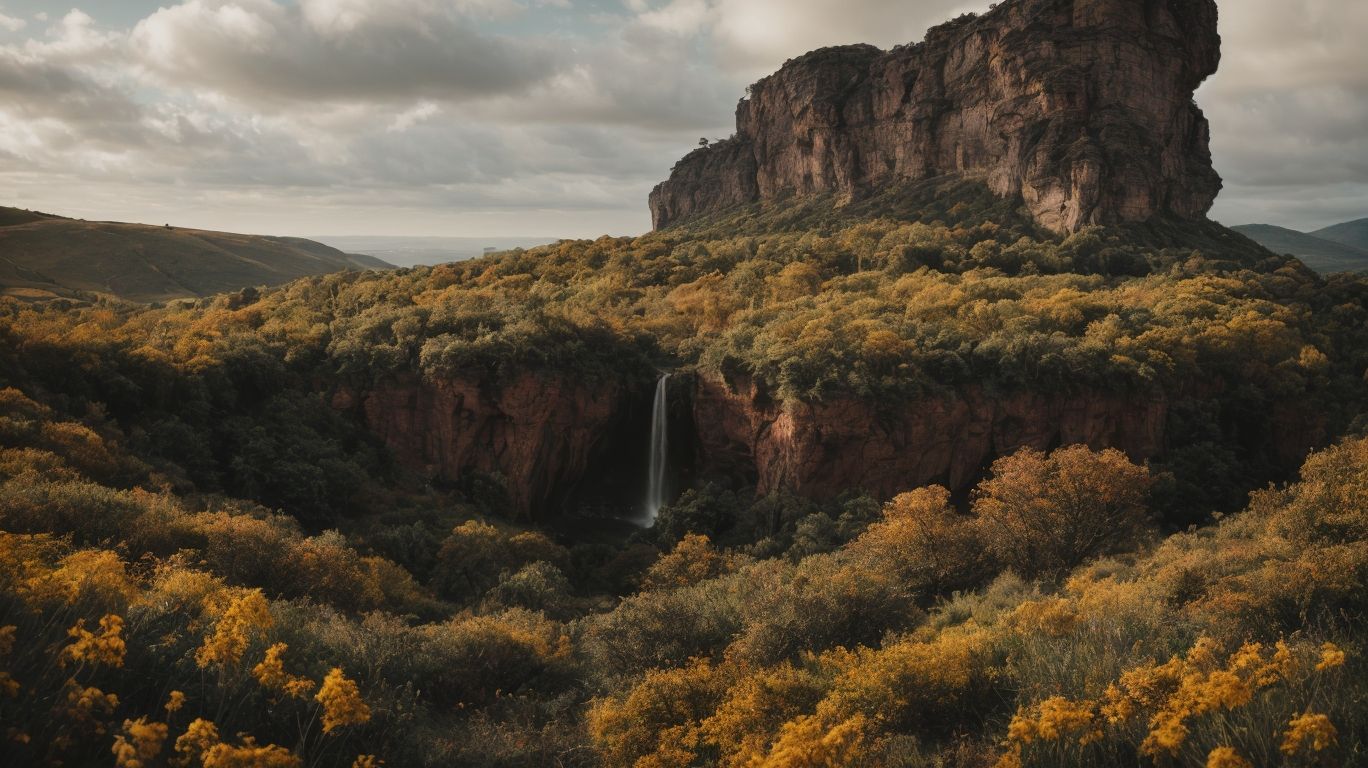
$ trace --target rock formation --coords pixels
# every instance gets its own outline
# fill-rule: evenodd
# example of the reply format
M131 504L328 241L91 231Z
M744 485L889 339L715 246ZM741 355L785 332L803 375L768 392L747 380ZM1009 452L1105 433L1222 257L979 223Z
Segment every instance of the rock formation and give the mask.
M759 495L780 489L815 498L831 498L856 487L884 498L935 482L958 492L971 488L995 459L1025 447L1047 450L1073 444L1122 450L1137 462L1160 457L1170 447L1166 441L1171 399L1158 392L1145 396L1089 391L1043 394L1038 392L990 393L975 385L887 410L866 399L846 397L818 403L776 401L755 381L745 378L728 383L714 377L699 375L694 391L694 419L703 473L754 483ZM1309 451L1325 443L1326 418L1288 402L1265 414L1267 431L1250 446L1277 467L1291 471Z
M756 83L738 107L736 136L689 154L651 194L650 205L656 229L743 203L823 192L850 199L896 182L954 175L983 180L1000 196L1020 196L1039 224L1058 232L1073 232L1087 225L1143 221L1164 214L1190 219L1205 216L1222 184L1211 166L1207 122L1192 100L1195 89L1216 70L1220 56L1216 0L1009 0L980 16L966 16L930 30L924 42L886 52L866 45L821 49L789 62L778 72Z
M332 396L333 408L356 413L402 464L437 480L456 481L471 471L502 477L515 515L527 517L546 513L585 477L592 463L604 451L610 435L627 413L630 397L624 384L608 383L596 386L559 376L522 373L509 382L488 382L468 377L425 381L411 374L386 381L363 393L344 387Z

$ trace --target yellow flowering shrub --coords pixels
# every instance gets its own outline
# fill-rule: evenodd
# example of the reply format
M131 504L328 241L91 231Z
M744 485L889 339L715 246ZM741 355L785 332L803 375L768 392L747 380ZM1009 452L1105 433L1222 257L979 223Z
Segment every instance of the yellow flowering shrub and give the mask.
M109 614L100 619L98 635L85 629L84 620L80 620L68 630L68 635L72 638L71 643L62 650L58 662L64 667L69 663L78 665L82 664L103 665L122 668L126 652L125 642L122 637L123 619L119 615Z
M1248 728L1228 724L1227 713L1243 708L1272 689L1297 685L1306 690L1304 682L1312 675L1323 675L1345 663L1344 652L1332 644L1296 648L1282 640L1270 647L1253 641L1226 655L1212 639L1203 637L1185 654L1162 663L1145 665L1126 671L1107 688L1098 702L1054 696L1020 710L1007 728L1007 752L998 764L1003 768L1023 764L1026 758L1039 758L1044 765L1075 761L1079 749L1112 736L1125 742L1140 733L1138 752L1157 762L1179 759L1205 762L1213 768L1247 768L1248 764L1231 745L1217 745L1195 753L1202 745L1193 741L1194 729L1209 723L1208 736ZM1336 731L1326 715L1308 713L1291 718L1280 749L1290 756L1304 749L1318 753L1335 743Z
M1285 755L1292 756L1306 749L1315 752L1321 752L1333 744L1337 738L1337 730L1326 715L1308 712L1291 718L1280 748Z
M205 637L203 644L196 652L195 657L200 668L206 668L212 665L229 666L238 664L252 640L274 624L268 604L260 589L248 590L235 590L235 594L228 598L221 611L216 604L209 607L211 613L218 613L213 631Z
M323 707L323 732L328 733L339 727L350 725L364 724L370 720L371 714L369 707L362 698L356 683L345 676L340 668L333 668L326 676L315 698Z
M1244 758L1232 747L1225 746L1215 748L1209 753L1206 764L1206 768L1253 768L1252 764Z
M623 696L602 698L593 702L587 716L589 735L608 765L634 765L640 759L666 749L691 751L699 737L699 723L714 711L726 687L721 671L705 659L697 659L683 667L648 671L638 683Z
M220 743L208 748L202 755L202 768L298 768L303 765L303 760L286 748L274 745L258 745L251 736L243 736L241 744L236 746Z
M798 667L786 663L770 669L758 670L744 677L727 691L724 698L713 713L701 723L702 738L717 747L723 765L738 768L764 756L780 727L786 722L812 710L824 694L830 682L828 674L814 663Z
M187 727L186 731L178 737L174 745L175 758L171 761L173 765L182 766L190 766L201 762L205 753L220 743L220 738L217 728L213 722L200 718L196 718Z
M803 716L785 724L768 755L752 760L747 768L855 768L868 764L870 756L866 750L866 720L861 714L837 723L830 725L817 716Z
M106 693L95 687L80 686L73 680L69 680L65 688L65 702L61 711L74 723L93 729L97 733L104 733L105 729L104 718L113 714L119 703L118 696L112 693Z
M169 693L167 701L164 706L167 713L172 714L180 710L184 705L186 697L182 691L174 690Z
M282 657L288 646L284 643L276 643L267 649L264 659L251 670L254 676L263 687L269 690L283 693L293 698L306 699L313 691L315 683L306 677L294 676L286 672Z
M163 745L168 733L168 726L164 723L150 722L144 717L136 720L124 720L123 732L117 735L112 750L117 768L143 768L161 753Z

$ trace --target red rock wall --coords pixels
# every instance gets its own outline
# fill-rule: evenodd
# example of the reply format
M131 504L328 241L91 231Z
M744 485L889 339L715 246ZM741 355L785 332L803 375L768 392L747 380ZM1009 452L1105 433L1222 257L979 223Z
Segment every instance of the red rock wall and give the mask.
M741 203L826 192L853 197L895 182L953 175L984 180L999 196L1021 196L1038 222L1052 230L1072 233L1085 225L1143 221L1163 213L1191 219L1205 216L1222 185L1212 167L1206 119L1192 101L1195 88L1216 70L1221 53L1215 0L1008 0L984 15L931 29L924 43L883 52L869 45L822 49L788 62L779 72L758 82L738 107L736 137L688 155L651 195L650 204L656 228Z
M700 449L706 465L719 469L753 464L759 493L782 489L827 499L851 488L862 488L882 498L936 482L960 491L971 486L993 459L1027 446L1043 449L1072 444L1119 448L1139 462L1161 453L1169 406L1162 398L1139 398L1093 393L1053 396L1025 393L994 397L975 386L879 414L878 404L842 398L819 404L775 404L752 381L737 382L735 389L716 379L700 376L694 403Z
M595 386L526 372L507 384L492 386L477 380L453 379L425 382L412 375L385 382L364 394L342 389L333 398L334 408L356 411L404 465L435 478L452 481L471 470L504 476L515 513L530 516L551 510L559 494L581 480L625 410L625 389L619 384Z

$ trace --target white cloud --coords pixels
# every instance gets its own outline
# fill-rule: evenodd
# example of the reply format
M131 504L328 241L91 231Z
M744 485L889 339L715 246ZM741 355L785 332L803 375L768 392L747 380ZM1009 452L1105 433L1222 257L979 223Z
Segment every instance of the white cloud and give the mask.
M12 32L17 32L23 30L27 25L27 21L23 19L12 17L0 12L0 29L6 30Z

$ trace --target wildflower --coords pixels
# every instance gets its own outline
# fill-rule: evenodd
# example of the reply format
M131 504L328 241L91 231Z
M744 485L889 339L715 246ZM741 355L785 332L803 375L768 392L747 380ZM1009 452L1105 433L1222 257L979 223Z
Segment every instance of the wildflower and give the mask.
M202 755L221 741L216 726L210 721L201 718L197 718L189 724L185 733L176 740L174 747L177 757L171 761L173 765L189 766L201 761Z
M1220 708L1232 709L1242 706L1251 700L1253 692L1249 686L1235 674L1229 671L1218 670L1210 674L1198 694L1201 698L1200 709L1208 711Z
M222 666L237 664L241 659L254 635L273 625L268 604L260 590L243 590L240 595L232 599L219 617L213 633L205 638L203 645L196 652L196 662L202 669L214 664Z
M1320 659L1315 667L1315 671L1321 671L1342 666L1345 662L1346 658L1345 652L1332 643L1326 642L1321 646L1320 653Z
M60 663L64 668L68 662L79 664L88 662L94 664L103 664L114 667L123 667L126 649L122 635L123 620L119 615L110 614L102 618L99 623L100 633L97 635L85 629L84 620L80 620L67 631L73 641L61 652Z
M383 761L377 760L376 756L363 754L357 756L351 768L377 768L383 764Z
M1009 725L1008 736L1010 740L1019 744L1031 744L1039 735L1039 727L1036 721L1027 715L1023 710L1019 710Z
M1228 746L1214 748L1209 754L1205 768L1253 768L1252 764L1239 755L1236 750Z
M160 753L168 731L167 725L163 723L149 722L144 717L137 720L124 720L123 733L116 737L112 750L116 758L115 763L118 768L143 768Z
M1157 756L1162 753L1177 755L1188 736L1189 730L1185 724L1182 714L1164 713L1157 717L1152 729L1141 745L1141 753L1151 756Z
M263 661L253 668L253 674L262 686L270 690L281 691L294 698L307 698L314 688L314 682L307 678L290 675L285 671L282 656L289 646L284 643L276 643L267 650Z
M1093 704L1087 701L1075 702L1056 696L1045 700L1039 704L1040 714L1038 725L1039 735L1042 740L1053 741L1064 738L1075 732L1082 731L1078 741L1084 745L1100 739L1103 733L1094 726Z
M251 736L243 736L241 746L233 746L222 743L216 744L204 752L202 760L203 768L297 768L302 765L301 759L285 748L274 745L259 746Z
M172 690L169 695L165 707L168 714L174 713L180 710L183 706L186 698L184 693L178 690Z
M368 722L371 716L370 709L360 695L355 682L346 678L340 668L333 668L326 676L315 699L323 705L323 731L327 733L338 727Z
M72 680L68 680L66 687L66 702L65 715L77 723L92 725L97 733L104 733L104 728L98 717L111 715L119 703L118 696L112 693L107 694L95 687L81 687Z
M1101 708L1101 713L1110 725L1116 725L1127 721L1134 716L1136 709L1133 699L1122 691L1114 684L1109 684L1104 695L1105 704Z
M1309 740L1312 751L1319 752L1330 746L1337 739L1337 731L1326 715L1309 712L1291 719L1280 750L1289 756L1296 754Z

